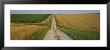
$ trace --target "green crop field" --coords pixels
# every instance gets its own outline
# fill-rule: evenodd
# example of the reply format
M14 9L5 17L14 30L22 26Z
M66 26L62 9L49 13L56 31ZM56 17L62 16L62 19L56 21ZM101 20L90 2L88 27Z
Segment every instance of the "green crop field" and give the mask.
M50 14L11 14L11 22L17 22L30 23L38 23L47 19Z

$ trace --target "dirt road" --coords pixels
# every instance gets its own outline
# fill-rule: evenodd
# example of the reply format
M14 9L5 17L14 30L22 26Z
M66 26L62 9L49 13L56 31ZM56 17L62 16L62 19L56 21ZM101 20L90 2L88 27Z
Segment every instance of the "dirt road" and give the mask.
M63 32L57 29L55 17L54 13L52 16L52 23L51 28L46 35L44 39L45 40L72 40L72 38L71 38Z

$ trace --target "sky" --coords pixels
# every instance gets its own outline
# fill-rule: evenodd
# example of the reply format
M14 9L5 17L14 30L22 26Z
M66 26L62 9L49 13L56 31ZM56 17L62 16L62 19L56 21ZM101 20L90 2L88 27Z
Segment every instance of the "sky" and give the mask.
M11 10L10 13L13 14L79 14L92 13L100 13L100 10Z

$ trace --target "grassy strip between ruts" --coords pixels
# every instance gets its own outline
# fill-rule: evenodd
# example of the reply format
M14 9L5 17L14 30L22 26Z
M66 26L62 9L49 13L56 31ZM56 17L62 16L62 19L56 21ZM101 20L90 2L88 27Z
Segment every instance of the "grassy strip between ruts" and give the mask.
M47 29L45 28L43 29L39 29L39 31L35 32L32 37L32 40L43 40L45 36L49 29L48 27Z
M68 28L60 28L60 30L64 32L72 38L72 39L77 40L100 40L100 32L98 31L86 30L79 30Z

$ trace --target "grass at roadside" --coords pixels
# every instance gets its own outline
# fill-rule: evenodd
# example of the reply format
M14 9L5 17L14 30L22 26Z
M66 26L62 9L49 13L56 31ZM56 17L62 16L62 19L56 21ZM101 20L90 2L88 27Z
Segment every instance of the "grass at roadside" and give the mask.
M33 40L43 40L45 36L49 29L39 29L38 31L33 34L32 39Z
M98 31L86 30L80 30L68 28L61 28L60 30L64 32L72 38L72 39L77 40L99 40L100 38L100 32Z

